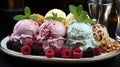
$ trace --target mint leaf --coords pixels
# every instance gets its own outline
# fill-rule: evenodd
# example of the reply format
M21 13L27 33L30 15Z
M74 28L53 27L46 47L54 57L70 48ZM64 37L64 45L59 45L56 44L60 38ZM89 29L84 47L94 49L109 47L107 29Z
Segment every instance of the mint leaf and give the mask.
M24 10L24 15L17 15L12 18L17 21L25 19L30 19L29 16L31 15L31 11L29 7L25 7ZM35 20L35 17L34 18Z
M70 12L76 16L77 16L76 10L77 11L76 7L74 5L70 5L69 8Z
M52 20L53 19L50 15L49 17L44 18L47 20Z
M31 11L29 7L25 7L24 12L25 16L28 17L31 15Z
M53 18L56 19L57 17L57 13L53 13L52 11Z
M85 15L81 15L78 19L79 22L84 22L84 20L88 17Z
M81 11L81 12L81 13L78 19L78 21L84 21L87 17L88 19L87 12L83 11Z
M87 23L94 24L97 23L91 19L85 19L86 24Z
M16 17L15 15L13 19L17 21L22 20L27 18L23 15L16 15Z
M73 5L69 5L70 14L71 12L75 17L78 22L87 23L94 24L95 23L92 19L88 18L88 12L84 10L83 9L82 5L77 6L77 7Z
M45 19L48 20L55 20L60 21L65 19L61 17L59 17L57 15L57 13L53 13L52 11L52 14L53 16L46 17Z
M29 18L35 20L39 18L38 16L32 16Z
M65 20L64 18L60 17L57 18L58 21Z
M84 11L82 11L82 15L86 15L87 17L88 13L89 12Z
M82 5L79 5L76 9L77 16L79 17L81 14L83 10L83 9Z

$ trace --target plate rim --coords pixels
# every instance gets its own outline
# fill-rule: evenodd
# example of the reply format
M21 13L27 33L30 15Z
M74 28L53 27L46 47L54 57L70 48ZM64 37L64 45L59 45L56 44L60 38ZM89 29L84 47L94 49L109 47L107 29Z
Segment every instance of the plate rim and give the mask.
M102 58L99 57L92 57L92 58L90 57L90 58L81 58L79 59L79 58L76 58L76 59L75 58L57 58L58 57L48 58L46 56L36 56L36 55L23 55L21 52L17 52L12 50L13 50L7 49L7 47L6 48L2 46L6 45L7 41L9 40L9 36L7 36L1 40L1 42L0 42L0 50L3 51L4 53L15 57L23 58L23 59L29 59L29 60L37 60L37 61L53 61L54 62L55 61L55 62L63 62L64 61L65 64L66 62L68 63L68 62L75 62L75 63L78 62L78 63L88 63L88 62L96 62L96 61L102 61L102 60L105 60L111 58L119 54L120 54L120 50L117 51L114 51L114 52L110 52L110 54L106 54L106 56ZM5 43L6 42L6 43ZM5 43L5 44L4 43Z

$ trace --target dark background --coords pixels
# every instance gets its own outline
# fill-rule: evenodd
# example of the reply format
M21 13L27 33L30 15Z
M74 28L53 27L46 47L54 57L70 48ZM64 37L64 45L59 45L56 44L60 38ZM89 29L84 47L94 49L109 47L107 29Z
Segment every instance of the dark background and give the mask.
M45 15L48 11L54 8L62 9L67 15L69 12L68 8L70 3L71 4L78 6L76 5L82 4L84 9L84 10L88 11L87 1L89 0L16 0L14 1L19 1L19 3L15 4L17 5L11 8L13 9L12 11L8 4L8 0L0 0L0 40L1 40L5 37L12 33L13 28L16 23L15 19L14 21L13 18L14 16L18 14L22 14L24 13L23 10L25 6L29 6L31 9L32 13L40 13L41 15ZM86 63L66 63L62 62L64 63L49 62L39 61L35 61L24 59L18 58L11 56L10 56L6 54L1 51L0 52L0 67L22 67L26 66L28 67L29 65L32 66L38 66L36 65L41 66L41 65L43 66L57 64L60 66L69 65L74 65L72 66L76 65L85 66L85 67L88 66L95 66L106 67L104 66L111 67L119 67L120 65L120 55L110 58L111 59L96 62ZM109 21L108 19L109 24L108 27L109 27L108 30L111 37L114 38L114 34L117 22L117 19L114 6L113 7L111 13L109 17ZM18 10L19 7L22 10Z

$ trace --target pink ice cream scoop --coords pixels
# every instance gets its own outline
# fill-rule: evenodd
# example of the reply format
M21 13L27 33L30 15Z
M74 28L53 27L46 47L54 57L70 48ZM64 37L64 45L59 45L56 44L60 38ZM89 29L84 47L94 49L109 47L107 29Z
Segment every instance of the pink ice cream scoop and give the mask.
M10 37L10 39L11 39L15 41L17 39L23 40L22 41L23 43L31 41L37 34L39 30L39 26L35 21L27 19L23 20L21 20L16 23L14 27L13 32Z
M64 46L64 42L65 38L64 37L66 33L66 28L61 22L57 21L49 20L51 21L47 21L42 24L39 29L39 33L38 38L40 40L43 42L43 48L46 49L51 47L60 48Z

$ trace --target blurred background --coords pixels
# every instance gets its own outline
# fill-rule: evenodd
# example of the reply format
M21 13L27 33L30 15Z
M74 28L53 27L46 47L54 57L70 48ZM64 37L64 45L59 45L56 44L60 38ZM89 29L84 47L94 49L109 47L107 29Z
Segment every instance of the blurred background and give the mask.
M42 15L43 15L47 14L45 13L52 9L55 8L61 9L62 10L68 14L69 12L69 5L71 4L76 5L76 6L81 4L83 5L83 9L87 11L88 11L88 6L87 4L88 0L0 0L0 40L5 37L11 34L14 26L16 22L16 21L13 20L13 17L18 14L24 14L24 12L23 11L25 6L27 6L31 8L32 13L38 13ZM110 29L108 29L111 37L114 37L115 28L116 28L117 19L114 6L113 5L113 9L112 7L111 13L109 17L109 25Z

